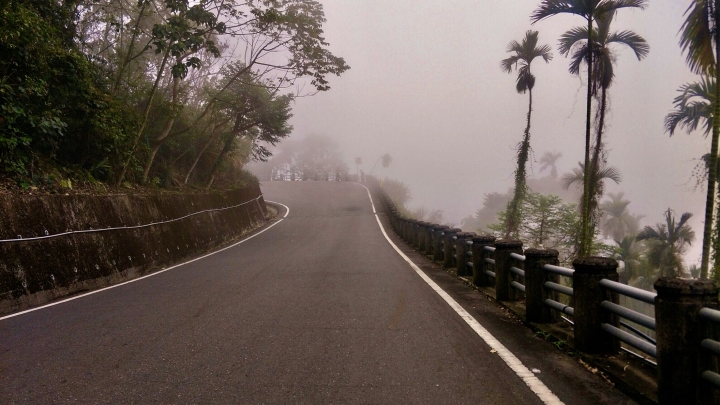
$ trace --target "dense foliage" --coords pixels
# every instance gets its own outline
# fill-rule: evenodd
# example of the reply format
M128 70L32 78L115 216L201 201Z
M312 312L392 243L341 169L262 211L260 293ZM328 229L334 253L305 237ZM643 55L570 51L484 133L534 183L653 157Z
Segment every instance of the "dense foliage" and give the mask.
M121 184L148 183L162 185L193 184L208 187L219 180L232 181L236 176L229 174L251 159L266 160L271 153L262 145L275 144L290 134L290 103L298 96L329 90L329 75L338 75L349 68L342 59L329 52L323 34L324 13L320 3L310 0L198 0L67 0L58 2L38 0L11 0L0 4L0 119L0 172L26 188L51 178L71 184L68 179Z

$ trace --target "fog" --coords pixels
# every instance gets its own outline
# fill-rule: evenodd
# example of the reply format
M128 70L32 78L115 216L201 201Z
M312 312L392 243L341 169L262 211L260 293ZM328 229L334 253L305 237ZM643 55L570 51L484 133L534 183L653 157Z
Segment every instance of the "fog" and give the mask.
M456 223L482 206L483 195L492 192L504 192L512 186L516 147L524 130L528 98L515 91L515 74L502 73L499 62L510 55L505 51L510 40L521 40L528 28L540 31L540 44L551 44L555 58L548 64L536 59L532 66L535 77L531 146L534 151L528 175L540 177L538 159L549 150L563 153L557 168L562 175L583 159L585 126L586 90L583 80L567 72L569 61L556 51L559 36L569 28L583 24L581 17L559 16L531 25L529 17L540 0L447 0L443 1L409 0L322 0L327 20L325 31L332 53L344 57L352 69L339 78L333 78L330 91L296 100L292 122L295 138L310 134L325 135L336 139L353 174L355 157L363 157L362 169L367 173L381 154L389 153L393 159L390 168L375 167L374 175L399 179L411 187L412 199L409 206L444 210L446 220ZM615 83L609 90L610 101L605 138L608 162L622 171L622 184L606 183L606 193L624 191L632 212L647 215L641 225L650 225L663 220L662 213L669 207L679 213L692 211L696 240L685 259L690 263L699 261L705 198L704 189L696 188L692 173L700 156L709 151L709 140L698 132L688 136L683 131L670 138L664 131L663 121L681 84L698 79L687 69L678 44L678 35L689 0L652 1L646 10L620 10L612 30L633 29L650 43L650 56L639 62L630 49L618 49Z

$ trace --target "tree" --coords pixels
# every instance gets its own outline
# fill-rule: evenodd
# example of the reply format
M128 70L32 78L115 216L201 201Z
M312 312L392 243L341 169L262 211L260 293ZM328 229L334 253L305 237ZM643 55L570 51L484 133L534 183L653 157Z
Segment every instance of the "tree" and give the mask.
M595 168L595 171L591 177L595 183L589 188L599 195L602 195L605 180L611 180L618 184L622 179L621 174L617 168L611 166L607 166L603 161L601 164ZM584 164L580 163L571 172L563 175L562 180L563 184L566 189L574 185L578 185L583 183L587 172L584 168ZM596 195L589 199L590 205L589 209L591 214L589 222L591 241L595 238L597 229L596 225L600 217L599 199ZM590 254L593 250L593 243L588 248L586 254ZM580 251L582 242L582 232L579 241L578 251Z
M715 79L712 77L702 76L700 81L682 85L678 90L680 94L673 101L675 109L666 116L665 121L665 129L672 137L678 129L683 129L689 134L696 131L700 126L703 136L706 136L712 131L715 93Z
M374 169L379 162L382 161L382 167L385 168L389 167L392 161L392 156L386 153L378 158L378 159L373 166L369 175L372 175Z
M560 261L567 264L575 256L579 223L579 217L576 205L564 203L559 197L552 195L545 195L529 192L523 202L523 208L524 216L518 230L518 237L531 247L545 249L557 249L560 254ZM490 225L490 229L501 234L505 232L507 211L502 211L498 217L498 223Z
M647 276L647 274L643 274L642 271L645 267L645 251L643 243L636 240L635 234L630 236L626 236L621 239L615 239L616 246L612 255L616 260L624 262L624 270L621 274L620 281L625 284L629 284L630 280L639 276Z
M637 235L636 240L641 241L646 240L650 242L648 257L650 263L658 269L661 276L679 277L682 273L683 268L682 257L688 247L694 240L695 236L694 232L687 222L693 215L690 213L683 213L677 222L673 211L669 207L665 214L665 223L657 223L654 228L647 226Z
M388 196L394 203L397 208L402 215L409 216L409 212L406 207L407 202L409 202L411 198L409 187L401 181L386 178L382 183L382 187Z
M518 73L516 80L516 91L523 94L527 92L529 97L529 103L526 126L523 138L518 147L517 166L515 173L515 184L514 195L508 206L507 224L505 237L516 236L521 218L521 205L527 190L526 181L526 166L530 149L530 131L532 107L532 92L536 79L531 70L531 63L535 58L540 57L547 63L552 59L551 48L547 45L538 45L538 32L529 30L521 42L511 41L506 51L514 54L501 62L502 70L511 74L514 68Z
M603 139L608 90L614 80L614 64L617 59L617 54L613 49L613 45L622 45L631 49L640 61L649 53L649 47L646 41L639 35L629 30L610 32L610 27L615 12L598 21L593 33L589 35L586 27L576 27L563 34L560 39L559 52L566 57L574 50L569 69L570 73L580 75L580 66L590 60L589 53L591 47L593 51L593 80L590 85L593 96L600 98L596 113L597 123L596 132L591 159L591 167L589 183L590 199L596 199L590 202L590 206L597 206L598 200L602 197L602 193L592 189L597 183L593 176L598 172L597 166L601 164L600 160L605 158ZM593 37L593 47L588 46L587 38ZM597 225L592 222L591 227Z
M588 254L592 246L590 199L590 170L591 166L590 157L592 98L593 69L594 65L593 60L595 56L593 33L593 27L595 22L611 16L616 11L623 8L635 8L644 9L647 4L647 0L543 0L540 5L531 15L532 24L544 19L561 14L569 14L583 17L587 22L587 42L588 48L587 71L587 97L586 120L585 151L584 166L585 170L583 183L582 222L579 255L584 256Z
M616 194L612 193L607 194L610 200L606 200L601 203L600 208L603 213L601 227L602 235L606 238L610 237L615 241L622 241L625 237L637 235L639 228L639 216L633 215L626 209L630 202L629 200L624 199L624 193L621 192Z
M542 172L549 168L550 170L550 176L553 178L557 178L558 173L556 163L559 158L562 157L562 153L558 152L552 152L548 151L541 157L540 162L541 166L540 167L540 172Z
M701 0L693 0L685 13L686 19L681 28L682 33L680 43L681 48L686 54L686 61L693 72L715 78L715 86L712 100L716 100L720 90L720 70L718 66L720 55L720 31L717 27L720 22L720 9L715 1ZM712 132L706 201L705 218L703 232L703 244L701 260L701 278L707 278L712 237L712 221L715 199L717 167L718 141L720 137L720 123L716 120L712 121ZM720 115L720 103L714 103L712 116Z

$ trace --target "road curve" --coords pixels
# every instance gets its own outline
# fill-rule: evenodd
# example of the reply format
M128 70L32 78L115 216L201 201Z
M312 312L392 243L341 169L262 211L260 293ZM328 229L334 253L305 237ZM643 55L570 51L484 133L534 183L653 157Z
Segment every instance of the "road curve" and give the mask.
M266 199L288 205L290 214L269 230L234 247L143 280L0 321L0 403L294 403L540 404L544 403L475 331L425 282L391 246L381 232L365 189L358 184L326 182L269 182L262 187ZM482 319L482 315L503 314L495 304L473 297L459 302L501 342L508 335L506 346L528 367L541 366L540 380L565 403L632 403L606 383L537 338L534 346L522 346L535 337L515 322ZM452 282L438 274L432 276L453 295L463 295Z

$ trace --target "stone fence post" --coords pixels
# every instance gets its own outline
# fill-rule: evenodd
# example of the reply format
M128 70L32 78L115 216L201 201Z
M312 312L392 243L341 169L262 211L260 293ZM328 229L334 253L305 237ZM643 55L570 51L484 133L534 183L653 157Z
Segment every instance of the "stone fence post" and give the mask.
M573 266L575 270L573 277L574 318L574 346L576 350L591 354L615 354L619 349L619 341L602 330L601 325L605 323L618 327L618 317L601 308L601 302L605 300L618 304L618 294L602 288L599 283L603 278L618 282L619 278L617 271L618 264L614 259L602 257L589 256L578 258L573 261Z
M501 239L495 242L495 275L496 273L495 281L496 299L499 301L508 301L514 298L515 295L510 284L511 280L511 275L510 268L513 261L510 257L511 252L522 255L522 249L523 243L518 240Z
M465 276L472 275L472 273L467 265L468 261L472 261L471 260L466 253L470 251L470 246L466 245L468 241L472 241L472 238L477 235L472 232L462 232L457 234L456 245L455 251L457 256L456 260L457 276Z
M477 235L472 238L473 243L472 248L472 259L473 267L472 272L473 280L473 284L477 286L488 286L492 285L488 277L484 272L488 265L485 261L489 256L483 247L488 246L493 246L496 238L490 235Z
M445 226L434 227L433 240L433 260L440 263L444 258L444 252L443 245L444 235L445 231L449 229L449 227Z
M420 252L424 252L425 251L426 241L425 236L426 232L425 231L428 224L427 222L423 221L418 221L417 223L417 227L416 231L417 235L417 247Z
M443 267L448 268L455 267L455 260L453 256L455 243L454 237L459 233L462 232L461 229L456 228L452 228L446 230L444 234L444 253L443 255L444 259L443 263Z
M425 239L426 241L424 255L433 255L433 237L435 229L439 227L439 225L433 224L428 222L425 228Z
M719 404L718 391L702 380L700 376L702 372L710 367L710 361L714 356L700 348L701 341L707 337L717 339L717 326L708 324L699 318L698 313L704 307L718 309L718 286L711 280L680 279L662 277L655 282L657 293L655 301L658 373L658 397L660 405L671 404Z
M557 321L557 312L544 304L545 299L551 299L557 301L557 293L544 289L544 283L548 281L558 283L559 281L559 275L548 272L542 269L545 264L555 265L559 265L558 256L559 254L557 250L543 250L530 248L525 251L525 281L526 319L528 322L541 323L552 323Z

